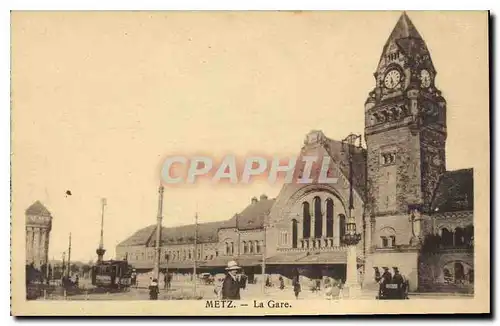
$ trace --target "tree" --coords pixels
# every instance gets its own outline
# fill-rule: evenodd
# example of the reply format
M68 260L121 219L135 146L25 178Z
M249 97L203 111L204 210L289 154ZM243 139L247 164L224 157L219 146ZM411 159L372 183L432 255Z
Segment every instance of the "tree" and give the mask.
M72 264L70 267L70 272L73 274L79 272L79 268L76 264Z

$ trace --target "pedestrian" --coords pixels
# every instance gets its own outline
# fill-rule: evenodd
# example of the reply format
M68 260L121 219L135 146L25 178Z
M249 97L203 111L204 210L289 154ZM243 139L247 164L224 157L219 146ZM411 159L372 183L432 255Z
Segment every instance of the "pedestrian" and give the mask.
M280 286L280 290L283 290L285 288L284 281L283 277L280 275L279 278Z
M171 274L167 272L167 290L170 290L171 288L171 284L172 276Z
M227 274L224 280L222 287L222 299L225 300L225 299L238 300L240 299L240 289L241 285L239 271L240 273L241 269L235 261L229 261L227 269L226 267Z
M293 289L296 299L298 299L299 294L301 291L301 287L300 283L299 274L298 270L295 270L294 277L293 275L292 282Z
M149 294L150 300L157 300L158 298L159 290L158 281L155 277L155 279L152 279L152 281L149 286Z
M383 267L384 273L383 273L379 282L379 299L383 298L385 294L386 290L386 284L387 284L391 283L392 279L392 276L390 272L388 267Z

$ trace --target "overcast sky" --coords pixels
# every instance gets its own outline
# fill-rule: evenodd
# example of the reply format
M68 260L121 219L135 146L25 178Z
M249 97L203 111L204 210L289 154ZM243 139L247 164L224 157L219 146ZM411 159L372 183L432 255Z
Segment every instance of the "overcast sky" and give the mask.
M73 234L72 259L87 261L96 257L95 250L99 242L100 198L107 197L104 239L107 258L114 256L115 246L135 231L156 222L159 171L163 158L170 155L201 153L219 156L231 153L242 155L249 153L266 155L299 153L306 132L320 128L328 137L340 140L351 132L364 133L364 101L374 86L374 73L384 45L401 12L353 13L324 12L320 13L40 13L14 13L12 30L13 162L13 219L24 220L24 210L36 200L42 201L54 216L49 256L58 259L66 249L69 231ZM474 118L488 113L487 23L485 14L410 12L409 16L425 40L438 73L437 83L448 103L447 169L474 167L478 157L488 150L490 144L470 141L487 132L484 120ZM201 186L165 188L164 226L192 223L197 205L201 221L223 220L244 209L252 197L265 193L274 198L281 187L259 182L250 186ZM71 190L73 196L65 197L65 190Z

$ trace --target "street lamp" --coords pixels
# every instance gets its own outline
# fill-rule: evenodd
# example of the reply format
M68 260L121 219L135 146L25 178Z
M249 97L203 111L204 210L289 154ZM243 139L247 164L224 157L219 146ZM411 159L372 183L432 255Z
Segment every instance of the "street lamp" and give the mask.
M361 234L357 233L355 217L351 214L354 208L353 201L353 167L352 169L353 161L352 157L353 155L353 150L356 146L356 142L358 141L358 148L361 148L361 144L362 140L361 135L351 134L342 140L342 153L347 152L349 164L349 202L348 219L346 225L346 231L343 237L343 243L348 246L347 257L346 280L345 286L349 289L349 297L356 297L360 291L360 286L358 282L357 271L357 258L356 247L361 239Z

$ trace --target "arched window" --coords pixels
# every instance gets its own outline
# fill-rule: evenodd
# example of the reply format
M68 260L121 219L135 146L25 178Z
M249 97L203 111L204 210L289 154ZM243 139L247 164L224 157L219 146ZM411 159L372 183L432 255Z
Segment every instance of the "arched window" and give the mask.
M381 241L380 246L383 248L387 248L394 247L396 244L396 232L393 228L389 227L383 227L379 232L380 238L381 236Z
M303 238L310 238L311 234L310 229L311 231L311 221L310 210L310 206L308 202L303 202L302 206L303 210Z
M460 285L466 284L468 283L473 284L474 280L474 271L472 267L465 262L461 261L452 261L443 266L442 273L442 280L445 283L452 283Z
M188 258L191 259L192 259L192 253L191 248L188 252Z
M441 243L443 247L449 247L453 246L453 233L451 232L446 228L442 228L440 234L441 232Z
M343 243L343 238L345 234L346 230L346 219L344 214L339 214L339 230L340 242Z
M474 228L472 225L468 225L465 229L465 245L468 247L473 247L474 232Z
M248 251L248 245L246 241L243 241L243 252L246 254Z
M454 242L455 246L464 246L465 244L465 230L462 228L458 227L455 229L454 236Z
M260 253L261 252L261 248L260 241L256 241L256 253Z
M463 283L463 282L465 279L465 275L464 266L459 262L455 262L454 265L454 271L455 283Z
M298 240L297 224L297 220L295 219L293 219L292 222L292 248L297 248Z
M229 255L230 253L230 248L229 243L226 242L225 244L226 246L226 255Z
M321 200L319 197L315 197L313 201L314 205L314 213L315 217L314 224L315 225L314 230L314 234L315 238L320 238L322 235L322 219L321 204Z
M234 254L234 242L231 242L231 254Z
M329 237L333 237L334 223L333 219L334 213L334 209L333 200L329 197L326 201L326 236Z
M253 243L252 241L249 241L249 252L252 253L253 253L254 248Z

